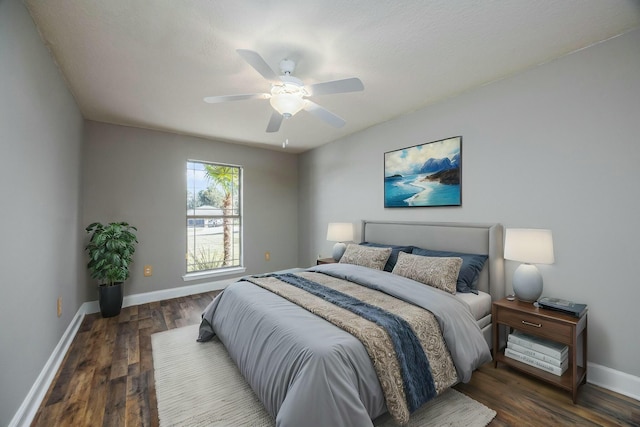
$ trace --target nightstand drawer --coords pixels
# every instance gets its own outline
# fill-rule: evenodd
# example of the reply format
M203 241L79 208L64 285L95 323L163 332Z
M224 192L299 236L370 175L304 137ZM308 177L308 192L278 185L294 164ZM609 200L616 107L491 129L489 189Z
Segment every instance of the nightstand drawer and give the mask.
M525 313L508 310L499 310L497 314L497 321L526 333L531 333L541 337L548 338L564 344L570 344L572 339L573 333L571 325L558 322L538 316L532 315Z

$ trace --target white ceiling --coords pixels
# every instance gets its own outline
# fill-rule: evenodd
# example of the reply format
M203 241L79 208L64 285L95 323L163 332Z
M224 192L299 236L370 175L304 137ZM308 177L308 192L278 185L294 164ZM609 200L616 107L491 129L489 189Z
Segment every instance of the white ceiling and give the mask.
M508 76L640 26L640 0L411 0L179 0L25 0L46 45L51 51L86 119L173 132L279 150L286 137L290 141L287 151L302 152L484 84ZM299 63L294 74L307 84L358 76L366 86L363 92L316 96L313 100L346 120L345 126L337 130L304 111L283 123L279 133L265 133L272 110L267 100L249 100L220 104L205 104L202 97L269 91L269 83L235 52L239 48L257 51L276 72L281 59L290 58Z

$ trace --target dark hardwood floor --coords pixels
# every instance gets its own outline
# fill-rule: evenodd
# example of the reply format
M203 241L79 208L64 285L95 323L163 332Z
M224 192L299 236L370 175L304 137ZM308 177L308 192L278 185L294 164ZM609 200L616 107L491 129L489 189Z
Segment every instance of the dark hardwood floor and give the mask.
M217 293L211 292L202 294L124 308L118 317L104 319L98 314L86 316L55 379L34 419L32 426L158 426L158 421L151 344L151 334L200 322L201 312ZM603 425L640 426L640 402L589 384L583 385L579 391L577 404L573 404L569 393L562 391L503 366L495 369L490 362L475 372L470 383L456 385L457 389L498 412L490 426L545 426L568 425L593 426Z

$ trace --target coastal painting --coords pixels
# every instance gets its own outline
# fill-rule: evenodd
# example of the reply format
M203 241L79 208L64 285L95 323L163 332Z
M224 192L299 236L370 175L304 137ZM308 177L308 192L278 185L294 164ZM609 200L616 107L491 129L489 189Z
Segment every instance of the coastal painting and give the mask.
M384 207L421 207L444 206L461 206L461 159L462 137L458 136L388 152L384 154Z

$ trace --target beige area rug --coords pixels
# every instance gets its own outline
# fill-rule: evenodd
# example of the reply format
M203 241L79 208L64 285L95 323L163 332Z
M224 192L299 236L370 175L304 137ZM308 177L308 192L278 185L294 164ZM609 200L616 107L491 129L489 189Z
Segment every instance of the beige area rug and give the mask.
M273 427L275 423L241 375L222 344L216 339L206 343L196 343L198 324L152 335L152 349L160 427L179 426L232 426ZM409 427L434 426L473 426L484 427L495 417L496 412L455 390L450 389L412 415ZM376 419L375 425L389 427L397 425L386 415Z

